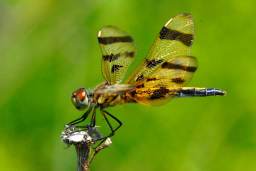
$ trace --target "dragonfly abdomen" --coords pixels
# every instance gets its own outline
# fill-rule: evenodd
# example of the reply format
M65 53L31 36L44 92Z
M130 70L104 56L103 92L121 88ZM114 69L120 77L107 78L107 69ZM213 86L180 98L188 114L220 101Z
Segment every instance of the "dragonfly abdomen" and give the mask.
M202 88L188 87L184 87L182 88L178 91L177 92L176 96L179 97L192 97L197 96L201 97L206 96L221 96L225 95L225 91L221 90L222 89L212 88Z

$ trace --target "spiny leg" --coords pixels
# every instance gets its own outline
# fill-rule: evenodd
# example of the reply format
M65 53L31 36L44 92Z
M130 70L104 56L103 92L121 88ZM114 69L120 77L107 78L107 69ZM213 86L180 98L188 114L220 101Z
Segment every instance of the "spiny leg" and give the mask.
M112 133L113 135L114 130L111 124L106 115L104 111L101 111L102 114L109 127L111 131L111 134L109 135L110 137ZM103 138L109 137L107 136Z
M113 136L116 131L122 126L122 122L117 118L108 112L104 110L101 110L101 112L108 125L111 130L111 133L107 136L106 137L106 138L109 137ZM109 121L106 115L107 115L113 119L118 123L118 125L114 130L113 127Z
M91 129L93 127L95 127L96 123L96 108L94 108L92 114L90 125Z
M92 109L93 108L89 108L81 117L72 121L67 124L69 126L78 124L82 122L87 118L90 113Z
M111 133L107 136L105 136L97 140L101 140L101 141L95 148L95 149L100 146L100 145L106 141L106 139L114 135L115 132L122 126L122 122L117 118L108 112L104 110L101 110L101 114L102 114L110 129L111 129ZM117 122L118 122L119 125L114 129L113 128L113 127L110 122L106 115L108 115L109 116Z

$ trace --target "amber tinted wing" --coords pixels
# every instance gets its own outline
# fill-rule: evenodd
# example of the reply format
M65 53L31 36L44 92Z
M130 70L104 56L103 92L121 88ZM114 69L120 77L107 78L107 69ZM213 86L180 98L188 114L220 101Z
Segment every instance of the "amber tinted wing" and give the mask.
M98 33L98 41L101 49L102 55L102 72L104 77L109 84L113 84L120 83L125 75L127 71L128 67L133 60L135 53L135 47L133 43L133 39L128 34L114 26L104 26Z
M138 81L135 83L136 87L130 95L134 100L140 103L154 105L158 104L162 104L170 99L176 95L177 91L189 81L190 81L193 75L197 68L197 61L194 57L190 56L183 56L185 57L180 56L172 59L161 64L159 68L149 76L144 78L142 81Z
M169 20L161 30L151 48L147 56L142 63L134 73L130 77L126 83L133 84L138 81L142 81L151 75L164 63L178 57L185 57L191 55L190 49L193 41L194 33L194 26L191 14L179 14Z
M161 64L161 66L153 73L144 80L145 83L150 82L150 80L158 80L163 82L164 83L159 86L173 87L172 86L176 87L180 87L185 85L187 82L191 80L194 73L197 69L197 61L195 57L191 56L178 56L180 57L173 58Z

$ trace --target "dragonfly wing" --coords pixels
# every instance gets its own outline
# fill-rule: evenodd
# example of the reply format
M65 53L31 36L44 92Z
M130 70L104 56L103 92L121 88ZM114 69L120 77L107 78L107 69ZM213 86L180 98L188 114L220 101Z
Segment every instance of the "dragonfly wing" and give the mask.
M151 75L155 71L164 63L180 56L191 56L191 46L193 41L194 33L194 25L192 17L190 14L179 14L169 20L161 30L151 48L147 56L142 63L138 68L130 77L127 82L130 84L134 84L136 82L144 80L147 77Z
M169 20L161 30L149 52L147 56L134 74L129 78L128 83L136 85L136 88L129 94L131 98L140 103L144 104L153 105L157 105L162 104L168 101L173 97L175 97L178 90L189 81L190 81L193 75L197 68L197 62L196 58L191 56L191 48L193 40L194 34L194 26L191 14L179 14Z
M113 84L120 83L124 77L127 71L128 67L131 63L132 62L135 55L135 46L134 46L132 37L130 36L125 32L113 26L104 26L98 33L98 40L102 54L102 72L105 79L109 84Z
M192 79L193 74L197 68L197 62L196 58L189 56L185 56L183 57L178 57L165 62L161 64L160 68L159 68L150 76L144 78L144 80L136 82L136 88L130 93L130 97L136 101L143 104L154 105L159 105L168 102L171 98L176 96L177 92Z
M164 80L165 85L159 85L161 86L165 86L169 87L169 88L173 86L176 87L180 87L185 85L191 80L194 73L197 69L197 61L195 57L191 56L178 56L180 57L173 58L161 64L161 66L153 73L144 80L146 82L149 80Z

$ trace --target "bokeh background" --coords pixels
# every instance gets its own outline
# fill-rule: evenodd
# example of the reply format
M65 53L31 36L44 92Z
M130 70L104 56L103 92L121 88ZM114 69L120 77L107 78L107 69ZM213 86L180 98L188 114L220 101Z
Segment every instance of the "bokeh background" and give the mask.
M155 37L163 25L170 17L183 12L190 12L194 15L196 36L192 52L199 59L199 69L190 85L222 88L228 91L228 95L224 97L192 98L178 99L159 107L148 107L137 105L124 105L109 109L116 116L123 121L124 125L113 138L113 145L99 154L93 163L92 170L131 171L139 170L150 171L160 170L167 171L256 171L256 107L255 103L256 91L256 69L255 47L256 33L255 11L256 2L252 0L217 0L213 1L195 0L176 1L172 0L131 0L127 1L113 0L61 0L45 0L41 1L29 0L0 0L0 7L0 171L68 171L76 169L76 156L74 148L66 148L59 138L64 125L82 114L72 106L70 99L71 92L80 87L92 87L103 81L100 62L101 56L97 41L97 31L104 25L116 25L133 35L138 51L133 68L143 59Z

